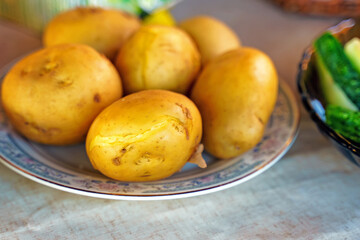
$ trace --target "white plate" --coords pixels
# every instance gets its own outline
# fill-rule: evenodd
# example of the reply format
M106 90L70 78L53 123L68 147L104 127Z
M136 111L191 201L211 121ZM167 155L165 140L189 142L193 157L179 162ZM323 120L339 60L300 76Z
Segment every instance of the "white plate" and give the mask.
M123 200L146 200L182 198L210 193L231 187L244 182L256 176L266 170L282 157L290 147L296 136L299 123L299 109L292 92L283 81L280 85L277 103L262 140L256 147L241 156L228 160L218 160L208 154L203 154L209 166L204 170L187 163L181 171L166 179L158 181L140 183L136 182L123 182L110 179L93 170L85 152L84 144L67 147L58 147L41 145L28 140L16 133L8 122L1 108L0 111L0 161L14 171L34 181L60 190L93 197Z

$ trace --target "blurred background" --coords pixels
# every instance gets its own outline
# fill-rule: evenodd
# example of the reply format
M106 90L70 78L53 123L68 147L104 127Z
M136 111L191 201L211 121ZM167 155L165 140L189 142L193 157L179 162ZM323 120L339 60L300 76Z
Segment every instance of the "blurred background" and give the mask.
M59 12L79 6L88 6L86 5L97 6L119 8L136 15L141 15L145 13L149 13L158 8L169 6L179 1L171 0L65 0L22 0L0 0L0 17L13 21L33 30L37 32L41 32L47 22Z
M37 32L41 32L48 21L58 13L65 10L79 6L85 6L89 5L96 6L119 8L131 13L141 16L150 13L156 9L163 7L169 8L182 0L65 0L5 0L0 0L0 17L20 24ZM303 14L323 16L358 16L360 12L360 0L262 0L276 5L282 9L290 12L294 12Z

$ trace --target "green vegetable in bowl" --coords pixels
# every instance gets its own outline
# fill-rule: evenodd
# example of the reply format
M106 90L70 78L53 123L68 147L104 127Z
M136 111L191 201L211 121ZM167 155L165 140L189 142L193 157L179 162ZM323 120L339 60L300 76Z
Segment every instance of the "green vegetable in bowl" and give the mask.
M314 43L317 64L320 80L320 84L324 95L325 101L329 104L334 104L352 110L359 110L360 106L360 75L345 53L342 45L331 33L327 32L318 38Z
M326 123L334 130L343 136L356 142L360 143L360 111L353 111L339 106L333 105L328 105L326 109Z
M352 39L343 46L338 39L329 32L327 32L315 40L314 44L316 60L316 64L320 81L320 85L326 104L325 114L326 118L326 122L331 128L344 137L356 142L360 144L360 55L360 39L356 38Z

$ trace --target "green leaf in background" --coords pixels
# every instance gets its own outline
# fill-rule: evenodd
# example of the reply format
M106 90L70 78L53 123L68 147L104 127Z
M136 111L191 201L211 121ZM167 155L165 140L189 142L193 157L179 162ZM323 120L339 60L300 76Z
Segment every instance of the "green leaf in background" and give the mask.
M0 0L0 18L4 18L22 25L38 32L41 32L49 21L57 14L63 11L80 6L96 6L117 8L139 16L143 15L144 13L148 14L154 10L177 1L171 0L66 0L68 1L60 0L15 0Z

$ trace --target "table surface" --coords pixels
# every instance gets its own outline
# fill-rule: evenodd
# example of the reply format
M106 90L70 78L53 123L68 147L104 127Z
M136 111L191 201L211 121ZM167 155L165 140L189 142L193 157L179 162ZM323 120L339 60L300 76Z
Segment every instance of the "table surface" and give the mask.
M302 107L302 116L299 136L290 151L276 164L268 170L247 182L226 190L201 196L175 200L151 201L117 201L92 198L59 191L34 182L19 175L0 164L0 239L241 239L360 239L360 170L345 159L318 131ZM176 18L181 19L200 14L209 14L221 19L232 27L241 38L243 45L255 47L267 53L274 61L280 76L288 82L296 93L296 74L298 63L304 49L314 37L329 26L339 21L339 18L312 17L284 12L267 1L255 0L227 0L223 1L197 0L181 2L173 11ZM40 46L40 37L5 21L0 21L0 67L16 57Z

